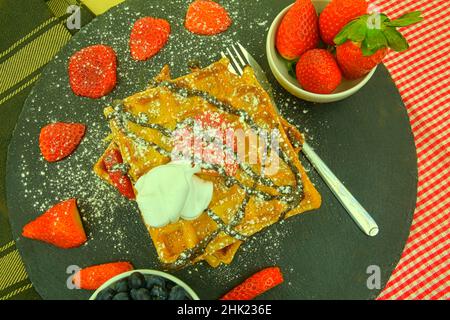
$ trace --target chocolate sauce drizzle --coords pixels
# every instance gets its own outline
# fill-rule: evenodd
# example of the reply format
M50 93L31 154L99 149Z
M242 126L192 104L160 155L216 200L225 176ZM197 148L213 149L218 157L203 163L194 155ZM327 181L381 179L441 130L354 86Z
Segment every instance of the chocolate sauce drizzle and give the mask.
M248 203L250 199L250 197L247 193L237 212L228 226L211 210L209 209L205 212L218 224L218 228L206 237L199 242L195 247L183 251L175 262L169 264L165 264L166 269L176 270L184 267L191 263L196 258L202 255L205 251L208 245L222 232L235 237L237 240L244 241L248 238L242 235L233 229L241 222L245 215L245 211Z
M247 205L251 196L255 196L265 201L278 200L286 203L289 207L280 215L279 220L284 219L287 213L299 205L304 197L302 179L301 174L298 169L292 162L286 152L279 148L278 153L279 158L287 164L294 175L296 180L296 186L276 186L272 180L257 173L247 164L237 161L240 167L254 182L253 187L248 187L234 177L227 174L223 166L204 162L200 163L203 169L217 171L225 180L225 184L229 187L236 185L243 189L246 195L233 219L228 225L216 214L210 209L205 210L209 217L217 224L218 228L202 240L194 247L183 251L175 262L164 265L169 269L179 269L189 264L204 253L208 245L222 232L240 241L244 241L248 238L234 229L244 218ZM137 143L154 149L165 157L171 157L171 153L153 142L142 139L129 130L127 123L131 122L140 126L156 130L166 137L171 137L174 132L158 124L149 123L146 114L135 115L125 110L122 101L116 100L112 105L114 111L107 118L114 121L123 134ZM199 97L223 112L237 116L258 134L262 130L245 110L235 109L230 105L203 91L183 87L171 82L166 81L158 82L154 80L150 86L166 88L174 94L185 98L194 97ZM280 195L273 195L256 189L257 183L276 189ZM237 154L231 150L231 152L237 160ZM224 145L225 149L229 147Z

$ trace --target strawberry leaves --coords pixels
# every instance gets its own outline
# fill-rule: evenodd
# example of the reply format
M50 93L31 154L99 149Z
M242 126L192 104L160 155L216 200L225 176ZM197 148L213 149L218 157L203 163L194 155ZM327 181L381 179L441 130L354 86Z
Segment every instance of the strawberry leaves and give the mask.
M298 60L290 60L285 62L287 66L288 72L292 77L296 78L296 67Z
M344 27L338 35L334 39L335 44L338 45L342 44L348 40L355 42L362 42L366 36L366 29L368 14L358 19L352 21Z
M403 15L397 19L385 23L386 26L395 27L404 27L412 25L420 22L424 19L423 18L420 11L415 11L413 12L407 13Z
M363 39L363 44L361 48L363 53L363 55L368 56L373 54L380 49L387 47L387 41L383 33L384 32L379 29L367 29L366 36L364 40Z
M362 52L364 56L370 56L374 54L379 50L388 47L395 51L401 52L407 50L409 46L406 40L399 31L396 30L397 27L404 27L421 22L423 18L420 11L416 11L402 15L399 19L391 20L384 14L366 14L348 23L338 34L334 39L335 45L341 45L347 41L351 41L356 43L360 43Z
M393 27L386 27L386 28L383 33L388 43L388 46L395 51L400 52L405 51L409 49L409 46L406 39L404 38L402 34Z

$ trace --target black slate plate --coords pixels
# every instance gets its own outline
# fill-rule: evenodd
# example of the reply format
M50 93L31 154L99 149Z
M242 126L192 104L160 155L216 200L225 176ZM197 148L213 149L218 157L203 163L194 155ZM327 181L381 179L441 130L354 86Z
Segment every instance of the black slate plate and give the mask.
M150 239L140 219L136 205L125 200L93 174L91 168L106 146L101 140L108 134L107 124L102 115L103 106L115 98L122 98L144 88L149 79L167 62L172 66L174 76L188 73L187 62L196 58L205 66L219 58L218 52L227 45L237 40L244 44L268 72L264 51L265 36L272 19L291 1L223 1L235 20L233 27L223 35L212 37L201 37L190 34L182 26L188 0L158 1L141 0L126 2L84 27L48 66L26 102L9 149L7 173L8 202L12 227L17 244L37 291L46 299L87 299L91 293L83 290L69 290L66 285L68 267L75 265L82 267L118 260L130 260L138 268L160 268ZM385 285L402 252L408 234L416 199L417 170L415 148L406 111L396 88L384 67L380 66L372 80L357 94L342 102L325 105L309 104L291 96L279 87L271 75L280 110L308 136L311 144L378 222L381 230L376 238L368 238L356 226L314 171L310 175L323 197L323 205L320 210L292 218L259 234L243 246L230 266L212 269L202 264L175 273L195 289L202 299L215 299L254 272L271 265L279 265L284 272L286 283L260 297L267 299L357 298L362 299L375 298L380 291L367 288L368 266L379 265L381 272L381 287ZM116 50L119 60L119 80L117 88L106 99L94 100L74 96L69 87L66 69L68 57L82 47L98 43L109 44ZM20 236L22 227L55 203L71 197L77 197L89 238L88 244L78 249L61 250L40 242L24 239ZM164 17L172 23L172 34L169 44L158 56L144 63L131 60L128 51L128 35L134 20L145 15ZM41 127L52 121L82 122L88 125L86 137L74 155L54 165L43 161L38 149L38 136Z

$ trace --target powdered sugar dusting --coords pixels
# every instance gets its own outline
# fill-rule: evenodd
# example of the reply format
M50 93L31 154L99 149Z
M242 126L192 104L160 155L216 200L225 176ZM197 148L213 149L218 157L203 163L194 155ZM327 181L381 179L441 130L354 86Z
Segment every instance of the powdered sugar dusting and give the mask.
M222 50L239 40L268 71L264 48L266 34L276 13L269 10L252 10L253 6L263 5L261 0L254 0L250 5L237 0L219 1L229 12L233 22L229 30L219 35L208 37L195 35L184 29L184 18L188 3L184 0L173 0L170 5L152 3L148 1L129 1L114 9L83 29L75 35L70 45L62 50L44 73L28 99L18 127L14 153L18 155L15 176L20 183L17 187L17 199L24 199L19 207L23 222L33 219L59 201L74 197L78 199L78 205L87 231L88 241L84 246L86 261L71 261L80 264L109 262L99 259L130 259L136 267L149 268L160 268L151 244L151 240L146 231L135 203L129 201L93 173L92 168L107 146L104 140L109 133L108 125L103 115L103 108L115 99L121 99L146 88L149 81L166 64L170 65L174 77L188 73L188 62L194 60L205 66L219 59ZM206 284L215 279L215 285L241 278L245 270L254 270L254 264L277 265L281 262L283 243L289 231L288 222L283 222L256 235L241 247L231 265L212 269L201 264L189 268L182 273L187 282L197 280ZM111 46L116 52L118 59L118 85L109 95L96 100L75 96L70 89L66 70L69 56L83 47L99 43ZM45 125L56 121L85 123L87 127L85 138L70 157L57 163L49 163L42 159L38 145L39 129ZM170 22L172 30L168 43L159 54L145 62L134 61L129 54L129 33L135 20L145 16L164 18ZM301 117L309 109L299 100L283 93L275 95L282 113L297 114ZM299 118L291 119L287 118L297 124ZM70 296L78 293L69 291Z

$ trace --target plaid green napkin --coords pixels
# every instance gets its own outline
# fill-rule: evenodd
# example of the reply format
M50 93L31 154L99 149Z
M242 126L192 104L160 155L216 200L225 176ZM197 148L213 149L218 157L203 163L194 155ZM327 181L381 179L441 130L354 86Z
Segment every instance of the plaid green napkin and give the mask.
M40 297L33 288L11 235L6 204L5 183L7 149L14 128L25 100L46 64L51 61L55 54L70 40L71 36L77 29L68 30L66 22L69 15L66 9L71 5L79 5L81 9L81 26L92 20L93 15L76 0L21 1L13 0L0 0L0 117L1 121L0 130L0 300L11 299L39 299Z

